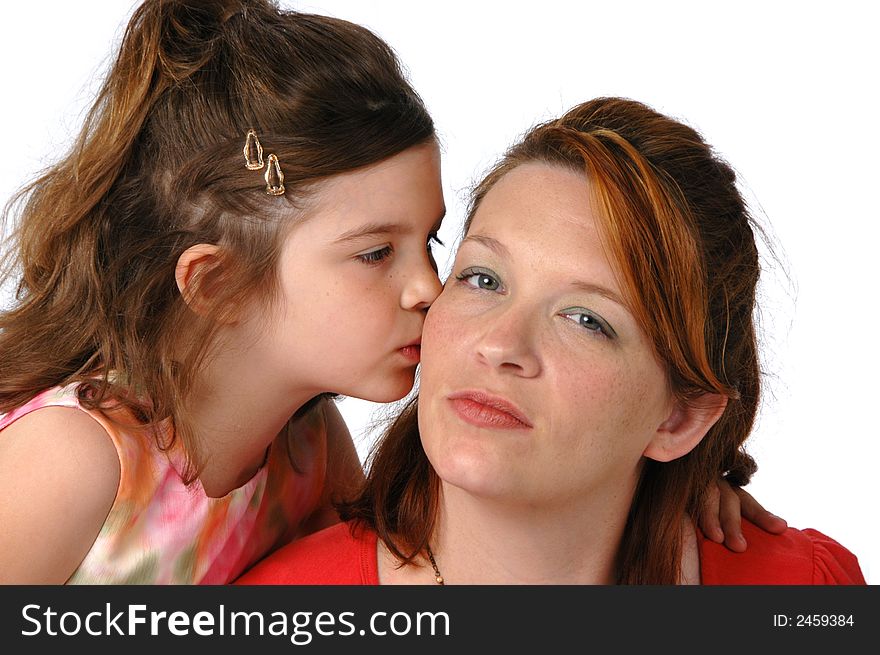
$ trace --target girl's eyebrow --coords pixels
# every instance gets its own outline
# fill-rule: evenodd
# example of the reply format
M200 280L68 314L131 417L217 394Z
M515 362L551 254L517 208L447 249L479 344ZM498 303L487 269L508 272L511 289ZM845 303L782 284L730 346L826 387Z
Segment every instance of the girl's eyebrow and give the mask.
M337 243L342 243L372 236L390 234L402 234L411 231L411 227L389 222L383 223L379 223L371 222L354 228L345 232L334 241Z
M335 239L335 243L343 243L374 236L392 234L410 234L413 230L413 226L390 222L378 223L380 222L371 222L356 227L344 233ZM435 232L439 227L445 215L446 211L445 206L443 211L432 228Z

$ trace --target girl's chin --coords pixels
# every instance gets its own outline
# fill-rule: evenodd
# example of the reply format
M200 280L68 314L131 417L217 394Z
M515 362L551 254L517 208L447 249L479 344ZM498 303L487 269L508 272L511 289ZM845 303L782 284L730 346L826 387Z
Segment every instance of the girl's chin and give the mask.
M344 391L338 392L342 395L362 399L370 402L383 403L389 403L398 401L404 398L412 391L415 379L414 373L399 377L401 378L393 383L387 380L382 384L361 384L353 386L349 394Z

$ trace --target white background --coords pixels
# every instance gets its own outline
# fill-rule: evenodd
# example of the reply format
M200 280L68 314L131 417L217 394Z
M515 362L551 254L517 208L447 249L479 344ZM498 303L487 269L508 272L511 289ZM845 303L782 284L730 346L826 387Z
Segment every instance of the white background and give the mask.
M876 420L878 399L877 292L878 189L880 140L877 80L880 49L870 3L835 2L832 9L812 2L596 2L584 1L420 3L328 0L287 5L345 18L372 28L396 49L436 120L444 146L444 188L450 213L440 237L451 244L457 236L469 187L509 144L535 122L555 116L574 104L599 95L621 95L641 100L696 127L739 172L743 189L759 219L767 225L783 266L773 264L763 288L763 350L767 391L757 429L748 443L761 468L748 488L766 506L799 528L814 527L832 536L856 553L869 583L880 584L880 543L876 509L880 435ZM36 3L5 3L0 11L0 122L4 155L0 159L0 198L4 199L62 152L75 133L133 4L126 0L77 3L55 0ZM340 406L364 455L376 433L369 428L379 406L346 398Z

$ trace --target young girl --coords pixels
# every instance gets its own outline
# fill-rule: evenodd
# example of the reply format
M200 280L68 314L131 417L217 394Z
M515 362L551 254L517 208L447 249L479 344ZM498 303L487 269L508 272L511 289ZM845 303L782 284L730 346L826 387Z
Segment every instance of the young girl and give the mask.
M329 499L363 476L351 439L326 391L384 402L402 398L413 385L424 312L441 288L429 250L444 212L433 122L387 46L365 28L331 18L282 12L266 1L186 2L147 0L134 13L112 68L72 152L26 189L13 255L20 281L16 305L0 318L0 478L0 580L9 583L221 583L230 580L271 548L336 519Z
M25 190L10 274L19 278L17 303L0 318L0 581L8 583L223 583L284 542L338 520L329 503L362 479L361 468L344 423L326 394L345 394L383 403L403 397L412 388L425 312L441 288L429 250L444 212L434 124L387 45L366 29L336 19L280 11L266 0L189 1L145 0L131 19L117 57L72 152Z

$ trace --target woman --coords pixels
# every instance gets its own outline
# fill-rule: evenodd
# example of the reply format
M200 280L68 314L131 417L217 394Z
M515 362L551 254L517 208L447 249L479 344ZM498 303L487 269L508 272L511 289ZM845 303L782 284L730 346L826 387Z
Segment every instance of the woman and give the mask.
M750 473L741 449L753 424L759 399L760 379L753 315L759 267L753 228L732 172L695 131L629 99L601 98L575 107L563 117L532 129L478 186L452 275L428 316L423 337L420 399L405 410L377 447L364 491L341 511L347 521L282 549L241 578L242 583L422 584L427 583L650 583L865 583L855 557L838 543L816 531L790 529L778 537L745 527L750 546L744 555L729 553L708 541L693 525L710 481L723 472L739 480Z
M19 292L10 310L0 312L0 575L0 583L221 583L230 581L279 544L339 520L329 500L357 485L363 476L350 435L328 393L386 402L404 397L413 386L424 314L441 289L431 249L445 211L434 122L387 44L366 28L338 19L283 10L268 0L145 0L136 7L112 64L72 150L18 196L21 204L4 282L14 282ZM739 508L734 502L726 530L736 548Z

